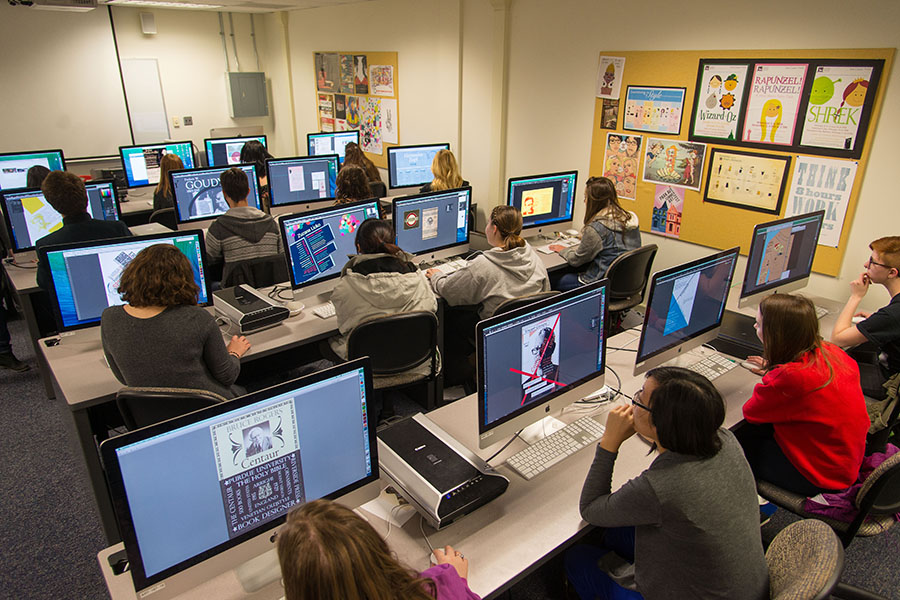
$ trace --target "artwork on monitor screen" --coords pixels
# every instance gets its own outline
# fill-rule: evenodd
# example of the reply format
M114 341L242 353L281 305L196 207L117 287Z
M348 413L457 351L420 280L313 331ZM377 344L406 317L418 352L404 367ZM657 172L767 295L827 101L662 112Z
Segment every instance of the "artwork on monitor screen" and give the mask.
M335 132L311 133L307 135L308 143L308 155L313 156L336 154L339 156L340 163L343 164L346 145L351 142L359 144L359 130L351 130L353 131Z
M573 216L575 192L577 181L577 171L512 178L508 182L507 204L520 210L523 220L523 229L570 222Z
M266 160L272 206L281 206L330 198L334 198L339 156L332 154L317 156Z
M241 152L245 144L251 140L260 142L264 148L267 147L267 139L265 135L256 136L225 138L213 138L205 139L205 143L208 166L223 166L236 165L241 163Z
M449 142L425 145L405 146L393 146L387 148L388 158L389 185L391 189L406 187L420 186L431 182L434 177L431 169L434 156L441 150L450 148Z
M523 396L521 404L537 399L560 386L565 386L558 381L561 342L559 338L559 324L561 313L555 313L548 316L543 319L522 327L522 357L521 370Z
M393 214L396 244L405 251L417 255L468 243L469 239L468 219L471 196L471 187L422 194L395 199L393 205Z
M220 177L227 168L239 168L247 175L249 190L247 201L250 207L259 208L259 188L255 165L248 164L229 167L218 167L170 171L169 175L174 197L177 221L181 223L213 218L228 211L229 207L223 192Z

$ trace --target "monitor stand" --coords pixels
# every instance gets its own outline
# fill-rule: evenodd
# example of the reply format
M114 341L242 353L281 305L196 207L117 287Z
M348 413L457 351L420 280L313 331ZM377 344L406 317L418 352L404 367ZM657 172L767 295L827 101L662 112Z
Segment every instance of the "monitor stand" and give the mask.
M251 559L234 569L235 574L243 589L248 593L256 592L281 578L281 572L276 549L272 548L261 555Z
M526 427L519 433L519 437L528 444L531 445L537 442L547 436L565 427L565 424L553 416L546 416L541 420Z

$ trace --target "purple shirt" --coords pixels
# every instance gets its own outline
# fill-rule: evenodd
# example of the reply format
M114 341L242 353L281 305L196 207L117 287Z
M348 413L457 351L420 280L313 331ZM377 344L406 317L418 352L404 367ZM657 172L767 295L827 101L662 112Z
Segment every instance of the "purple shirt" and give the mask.
M424 578L429 578L433 580L436 586L437 596L436 600L481 600L480 597L470 590L465 579L461 578L454 567L449 564L440 564L430 567L419 575Z

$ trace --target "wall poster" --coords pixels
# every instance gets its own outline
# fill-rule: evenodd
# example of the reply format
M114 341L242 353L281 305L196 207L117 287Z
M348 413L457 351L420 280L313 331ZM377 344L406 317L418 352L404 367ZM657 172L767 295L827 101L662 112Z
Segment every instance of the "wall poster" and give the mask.
M680 229L682 218L685 189L663 185L656 185L655 190L652 218L650 231L674 238L680 237Z
M724 140L736 140L739 136L739 122L744 99L750 63L739 63L721 64L717 62L701 60L698 68L697 90L691 122L690 139L705 138Z
M783 63L758 63L754 66L744 120L742 140L746 142L792 146L800 102L808 64L804 63L789 64Z
M792 157L722 149L713 147L711 151L704 201L732 206L743 209L779 215L784 192Z
M646 145L647 150L644 162L643 181L651 183L685 187L696 191L700 190L702 175L702 169L707 148L706 144L686 141L656 138L648 138Z
M318 96L318 109L320 128L319 130L323 132L329 132L334 131L334 108L333 95L320 93Z
M602 114L600 126L603 129L610 129L615 130L617 127L619 108L619 100L603 99L602 102Z
M620 99L620 92L624 69L625 62L625 58L621 57L601 56L598 72L596 97L614 100Z
M636 187L642 147L643 136L637 135L629 135L615 132L607 133L607 143L604 154L604 161L603 176L608 178L614 183L618 197L632 200L636 199Z
M623 129L656 133L678 135L680 131L685 93L686 88L662 87L646 87L628 86L626 91L625 112Z
M868 94L868 89L873 73L873 66L823 66L816 67L803 122L800 145L805 146L851 150L856 146L856 139L861 120L864 105L868 99L870 103L874 102L874 94Z
M858 166L857 161L851 161L805 156L797 156L785 212L786 217L825 209L825 216L818 243L825 246L838 247L846 213Z

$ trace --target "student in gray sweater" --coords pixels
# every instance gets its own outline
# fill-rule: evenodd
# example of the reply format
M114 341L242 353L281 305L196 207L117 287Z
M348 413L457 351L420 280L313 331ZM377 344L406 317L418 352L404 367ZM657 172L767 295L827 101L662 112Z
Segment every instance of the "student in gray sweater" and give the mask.
M762 600L768 597L768 572L761 541L757 496L753 476L733 433L721 427L725 414L724 401L714 386L703 376L679 367L664 367L650 371L642 389L635 393L631 406L617 406L612 409L581 494L580 510L584 519L594 525L608 528L604 534L604 547L578 546L566 553L566 573L582 599L607 598L634 598L682 600L688 598L743 600ZM612 474L619 447L636 432L653 442L659 455L645 472L612 492Z
M123 271L117 291L128 304L106 308L101 317L101 341L107 361L116 378L127 386L146 387L168 387L206 389L231 399L242 391L233 387L240 371L240 358L251 346L244 336L233 336L227 347L212 315L197 305L198 287L194 281L192 267L186 256L172 244L157 244L140 251Z

